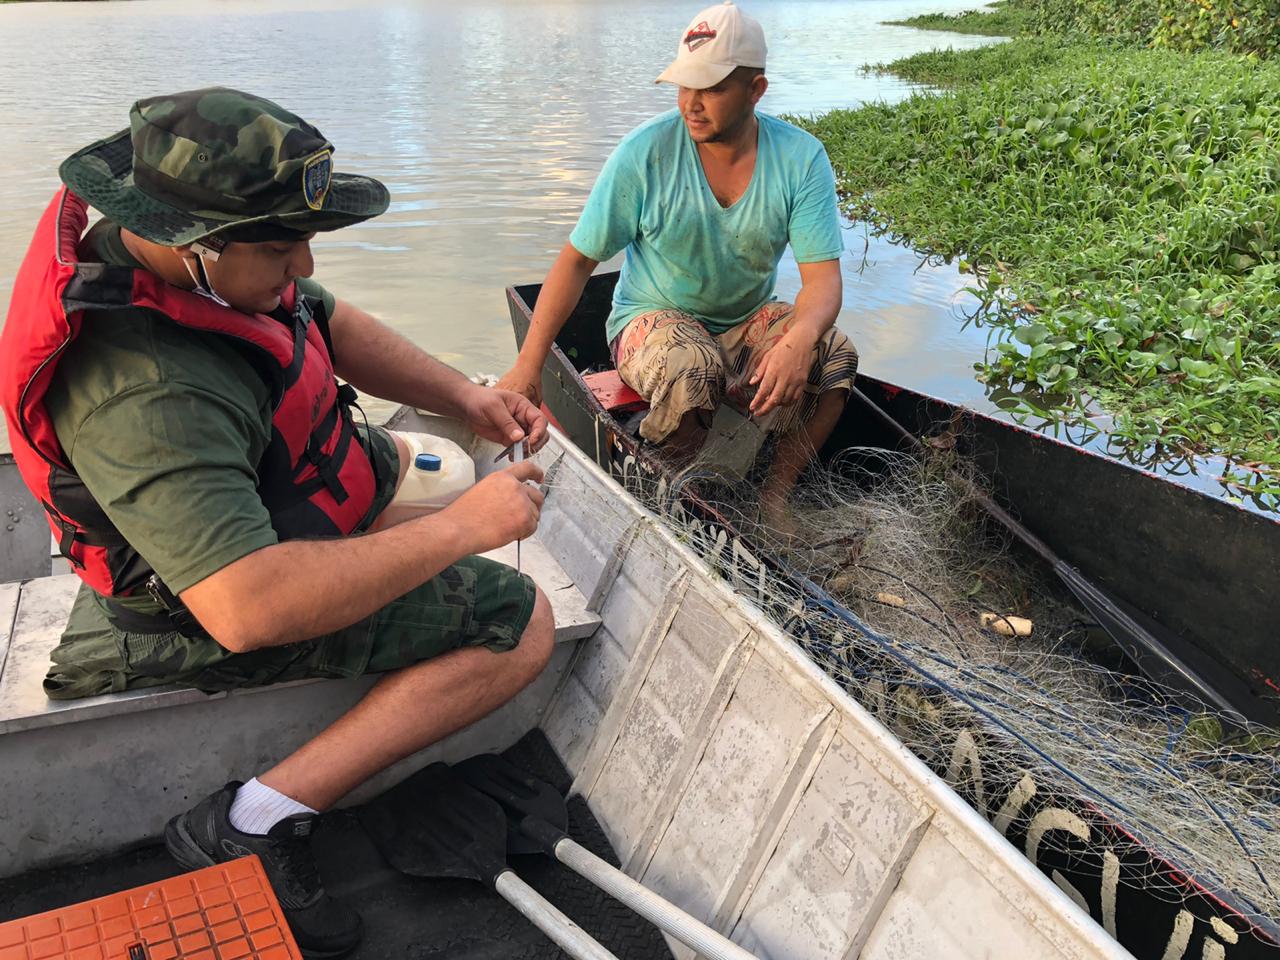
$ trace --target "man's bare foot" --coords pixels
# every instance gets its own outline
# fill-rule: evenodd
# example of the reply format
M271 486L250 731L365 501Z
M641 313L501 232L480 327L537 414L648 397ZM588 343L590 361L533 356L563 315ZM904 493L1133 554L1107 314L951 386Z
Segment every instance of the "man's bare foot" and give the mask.
M712 412L694 409L685 413L676 429L666 436L661 442L662 454L668 461L681 468L686 467L692 463L705 445L710 429Z
M800 522L785 496L779 496L764 492L760 499L760 522L767 532L767 536L772 540L787 542L796 538L800 531Z

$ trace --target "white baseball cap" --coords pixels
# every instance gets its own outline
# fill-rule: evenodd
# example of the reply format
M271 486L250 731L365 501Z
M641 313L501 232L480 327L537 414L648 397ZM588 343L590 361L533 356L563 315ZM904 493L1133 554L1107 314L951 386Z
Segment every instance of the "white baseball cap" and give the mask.
M763 29L758 21L745 14L730 0L708 8L695 16L682 35L675 59L654 82L667 82L691 89L705 89L720 82L739 66L765 68L767 50Z

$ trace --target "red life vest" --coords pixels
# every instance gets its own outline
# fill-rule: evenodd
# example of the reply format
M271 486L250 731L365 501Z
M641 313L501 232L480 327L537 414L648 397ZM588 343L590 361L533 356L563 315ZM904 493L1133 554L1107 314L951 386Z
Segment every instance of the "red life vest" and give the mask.
M258 490L280 539L350 534L369 510L377 487L373 464L356 438L349 407L355 392L336 383L325 331L314 317L316 301L288 287L274 316L246 314L168 284L148 271L78 260L77 250L89 218L85 202L63 187L45 211L16 279L5 328L0 336L0 394L15 460L26 484L45 509L60 550L84 581L104 596L128 595L144 585L157 589L150 566L120 535L75 473L61 448L43 401L64 349L77 337L88 311L146 308L190 329L222 334L241 346L272 389L272 437L258 468Z

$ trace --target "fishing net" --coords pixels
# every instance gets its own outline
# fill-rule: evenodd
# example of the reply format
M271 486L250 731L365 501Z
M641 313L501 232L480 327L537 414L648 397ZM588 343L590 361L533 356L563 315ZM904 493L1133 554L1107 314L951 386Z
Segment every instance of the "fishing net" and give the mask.
M979 501L981 478L951 451L932 451L917 457L868 448L847 449L824 468L810 470L795 491L791 516L782 524L763 523L758 505L759 475L729 470L731 436L679 472L631 470L626 485L715 567L727 564L725 529L779 565L759 583L735 583L807 649L808 655L1044 869L1056 853L1080 875L1081 864L1094 864L1098 890L1083 892L1054 873L1063 888L1115 935L1116 903L1130 887L1182 907L1165 957L1190 956L1191 916L1198 911L1185 876L1231 905L1231 911L1271 933L1280 917L1280 737L1270 730L1232 727L1212 712L1136 675L1095 623L1075 606L1049 569L988 518ZM1215 917L1203 948L1206 958L1243 935ZM1037 823L1050 797L1063 814L1051 822Z

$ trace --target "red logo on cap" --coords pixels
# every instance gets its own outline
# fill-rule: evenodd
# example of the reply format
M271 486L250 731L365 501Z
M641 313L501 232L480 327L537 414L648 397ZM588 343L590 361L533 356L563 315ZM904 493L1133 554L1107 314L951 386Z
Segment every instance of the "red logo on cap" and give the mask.
M691 53L717 36L717 31L709 27L706 21L702 21L687 33L683 41Z

